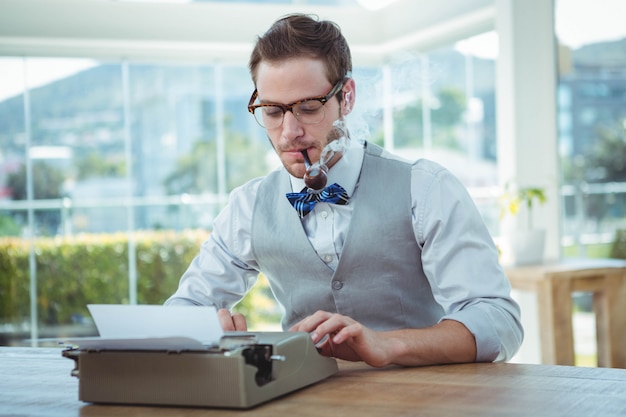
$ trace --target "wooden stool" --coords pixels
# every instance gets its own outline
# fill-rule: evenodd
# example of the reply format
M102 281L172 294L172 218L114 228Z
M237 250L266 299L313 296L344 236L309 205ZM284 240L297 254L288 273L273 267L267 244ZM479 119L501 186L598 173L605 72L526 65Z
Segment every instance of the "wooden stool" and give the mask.
M593 294L593 307L596 318L596 333L598 360L598 367L626 368L626 261L611 259L573 259L539 265L512 267L504 268L513 288L537 293L537 298L542 358L544 364L575 365L575 357L572 321L573 307L571 292L589 292Z

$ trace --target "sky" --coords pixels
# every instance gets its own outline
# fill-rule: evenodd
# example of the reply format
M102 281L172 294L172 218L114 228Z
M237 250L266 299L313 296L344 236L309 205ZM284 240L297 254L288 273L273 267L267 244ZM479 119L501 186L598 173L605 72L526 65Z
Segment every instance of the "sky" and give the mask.
M588 43L615 40L626 37L626 26L624 22L626 15L626 0L556 0L556 31L559 42L574 49ZM26 70L22 58L10 58L0 57L0 100L22 93L25 77L31 89L97 65L97 61L86 59L61 59L29 58ZM494 59L497 55L497 35L491 32L457 43L457 49L480 57Z
M626 37L626 26L624 22L626 18L626 0L556 0L556 15L555 28L560 42L572 49L576 49L585 44L622 39Z
M556 14L555 29L558 40L563 45L576 49L586 44L615 40L626 38L626 26L624 22L626 15L626 0L556 0ZM495 32L489 32L458 42L455 48L461 52L468 53L481 58L496 59L498 52L498 39Z
M86 59L36 58L29 58L25 69L23 58L12 58L0 57L0 101L4 99L21 93L26 79L30 87L34 88L71 75L94 66L98 65L98 61Z

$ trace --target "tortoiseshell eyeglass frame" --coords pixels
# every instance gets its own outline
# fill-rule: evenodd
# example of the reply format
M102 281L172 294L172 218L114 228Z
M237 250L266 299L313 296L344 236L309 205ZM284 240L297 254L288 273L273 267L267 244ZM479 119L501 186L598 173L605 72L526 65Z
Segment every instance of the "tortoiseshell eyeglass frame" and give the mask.
M303 99L287 105L284 105L272 103L253 104L258 97L258 91L255 89L250 99L248 106L248 111L252 114L259 125L265 128L261 122L256 117L254 113L257 108L268 107L279 107L282 111L281 123L277 127L281 126L284 119L284 115L287 111L291 111L293 113L293 107L308 101L319 101L324 105L334 96L340 92L343 87L345 82L345 78L336 83L325 96L312 97ZM323 118L319 121L313 123L320 123L323 119ZM293 114L298 118L297 115Z

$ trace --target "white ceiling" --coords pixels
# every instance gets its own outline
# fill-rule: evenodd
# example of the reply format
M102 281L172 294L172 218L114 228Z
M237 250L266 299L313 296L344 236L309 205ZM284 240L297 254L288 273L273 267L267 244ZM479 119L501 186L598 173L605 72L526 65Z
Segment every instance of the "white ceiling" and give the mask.
M106 58L150 59L167 59L245 63L257 35L263 33L275 19L287 13L298 12L315 13L322 18L331 19L340 25L352 48L355 64L361 65L380 61L397 50L425 50L459 39L492 30L494 26L495 14L494 0L399 0L380 10L374 11L355 6L346 7L292 5L267 5L224 2L170 3L122 2L97 0L1 0L0 5L0 55L60 56Z

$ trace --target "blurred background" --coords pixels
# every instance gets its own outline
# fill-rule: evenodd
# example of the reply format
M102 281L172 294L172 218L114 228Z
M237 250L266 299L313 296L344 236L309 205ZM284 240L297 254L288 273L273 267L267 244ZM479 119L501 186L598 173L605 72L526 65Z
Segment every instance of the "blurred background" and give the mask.
M358 99L349 121L353 138L370 140L408 159L427 157L447 166L468 188L496 241L504 232L500 200L509 184L538 187L547 195L546 203L534 208L535 223L547 229L546 257L625 257L622 230L626 228L626 28L621 20L626 11L623 0L399 0L187 1L3 0L0 4L0 344L40 345L48 338L89 335L95 332L85 306L89 303L162 303L176 288L179 278L211 229L212 222L233 188L278 166L266 136L245 108L254 88L246 68L254 40L280 16L293 12L313 13L339 23L351 46ZM249 314L254 328L275 328L280 313L262 276L258 286L237 308ZM575 306L588 313L589 301L581 294Z

